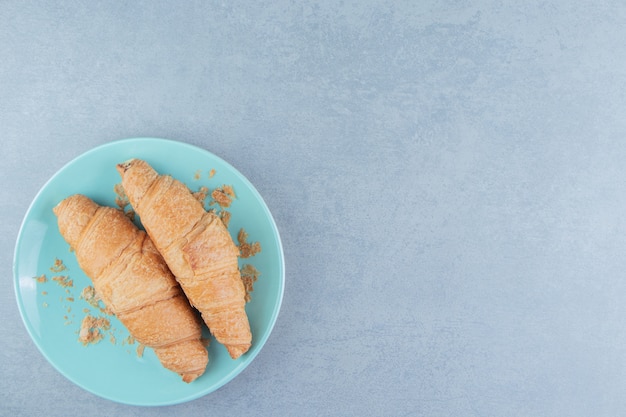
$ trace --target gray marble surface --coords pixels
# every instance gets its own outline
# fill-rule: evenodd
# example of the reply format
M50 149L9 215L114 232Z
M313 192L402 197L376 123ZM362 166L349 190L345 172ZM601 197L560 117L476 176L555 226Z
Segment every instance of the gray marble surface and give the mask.
M1 257L5 290L0 291L0 416L166 416L235 415L258 416L613 416L626 414L626 117L626 5L616 1L465 1L185 2L62 2L2 0L0 6ZM230 162L255 184L273 213L283 239L287 275L283 306L273 333L257 359L235 379L209 396L176 406L145 408L122 405L96 397L68 381L45 360L27 334L15 301L11 265L20 223L31 201L49 177L70 160L95 146L117 139L139 136L165 137L200 146Z

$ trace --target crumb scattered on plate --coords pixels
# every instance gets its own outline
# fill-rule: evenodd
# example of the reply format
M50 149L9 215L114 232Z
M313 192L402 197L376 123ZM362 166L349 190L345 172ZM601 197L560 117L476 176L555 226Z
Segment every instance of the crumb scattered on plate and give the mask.
M62 260L55 258L55 261L53 265L49 268L51 272L57 273L61 272L67 269Z
M215 169L211 169L209 172L209 178L213 178L214 174L215 176L216 171Z
M131 221L135 221L135 212L130 205L129 200L121 183L114 184L114 191L116 195L115 198L115 203L124 213Z
M253 256L260 252L261 252L261 246L259 242L248 243L247 241L248 235L246 231L242 228L239 232L237 238L239 243L240 257L243 258L248 258Z
M253 290L254 284L257 280L260 273L252 264L246 264L242 266L240 271L242 280L246 294L245 295L245 301L248 302L251 300L251 294L250 294Z
M232 201L236 196L233 189L231 185L225 185L216 188L211 194L211 196L216 203L222 207L228 207L231 205Z
M43 283L47 282L47 278L45 274L41 274L41 275L34 277L33 278L39 283Z
M51 279L61 286L65 288L69 287L73 287L73 280L68 276L56 276Z
M115 200L116 203L120 209L124 210L126 206L130 205L129 204L129 200L121 184L122 183L118 183L114 185L114 191L116 195Z
M100 308L99 303L100 299L95 290L93 286L88 286L84 288L83 289L81 293L81 298L82 298L88 303L92 306L96 308Z
M82 291L80 297L93 307L99 310L103 313L109 315L113 315L112 311L106 306L103 307L103 304L100 303L101 299L95 290L94 286L86 286Z
M79 334L79 341L85 345L98 343L104 336L104 332L110 328L110 320L104 317L96 317L88 315L83 318Z

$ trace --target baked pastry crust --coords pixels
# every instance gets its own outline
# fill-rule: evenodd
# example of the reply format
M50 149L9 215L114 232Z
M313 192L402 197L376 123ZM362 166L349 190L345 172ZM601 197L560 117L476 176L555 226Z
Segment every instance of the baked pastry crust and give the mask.
M115 314L138 342L153 349L163 366L179 374L185 382L191 382L203 374L208 362L208 354L201 340L201 323L195 311L191 308L180 287L160 254L147 234L136 227L121 210L98 205L86 196L77 194L64 199L53 210L56 215L61 234L73 249L80 267L91 280L97 293L109 310Z
M122 184L132 206L141 219L143 225L170 268L192 305L199 310L205 323L218 342L224 345L234 360L250 349L252 336L245 308L245 292L238 266L239 251L220 218L211 212L207 212L184 184L170 176L160 175L144 160L133 159L116 166L122 178Z

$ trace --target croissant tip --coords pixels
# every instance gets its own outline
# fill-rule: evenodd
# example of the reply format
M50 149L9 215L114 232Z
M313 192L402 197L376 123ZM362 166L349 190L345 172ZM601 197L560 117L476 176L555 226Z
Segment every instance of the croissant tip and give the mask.
M130 159L117 165L116 167L119 173L122 174L126 172L132 165L135 160L135 158L131 158L133 159Z
M203 372L199 372L197 373L187 373L182 375L182 378L183 382L188 383L190 383L197 379L198 377L202 375Z
M83 197L83 196L79 194L75 194L65 198L59 202L54 206L52 210L54 214L58 217L60 214L63 207L67 206L68 203L73 200L77 198Z
M247 344L243 345L233 345L227 346L227 349L232 359L237 359L242 355L247 352L250 347L250 344Z

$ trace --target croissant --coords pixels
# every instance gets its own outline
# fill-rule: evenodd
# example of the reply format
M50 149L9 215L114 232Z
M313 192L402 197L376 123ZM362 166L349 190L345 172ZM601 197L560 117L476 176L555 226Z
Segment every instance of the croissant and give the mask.
M78 194L64 199L53 210L57 217L59 229L63 237L74 250L79 266L92 281L96 292L105 304L117 317L139 343L152 348L163 366L179 374L185 382L191 382L203 374L208 362L208 353L201 340L201 323L196 313L190 306L171 272L149 237L132 223L121 210L99 206L88 197Z
M207 326L218 342L224 345L233 359L238 358L250 348L252 335L245 309L245 291L238 267L239 251L222 221L214 213L205 211L203 206L184 184L170 176L160 175L145 161L136 158L116 166L122 178L122 185L134 210L178 281L191 304L199 310Z

